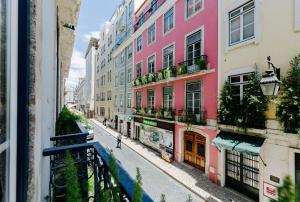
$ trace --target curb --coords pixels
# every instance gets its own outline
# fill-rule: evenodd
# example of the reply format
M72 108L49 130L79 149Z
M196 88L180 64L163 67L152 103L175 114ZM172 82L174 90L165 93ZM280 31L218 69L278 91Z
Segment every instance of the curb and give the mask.
M206 197L201 195L197 192L185 184L183 183L175 177L174 176L170 174L162 168L154 163L150 160L138 152L126 143L125 144L123 140L122 143L124 144L130 149L136 153L144 159L153 165L164 173L166 174L173 179L196 195L198 196L205 201L209 201L214 200L212 201L222 202L222 201L214 196L210 195L212 196ZM98 121L94 119L89 119L92 121L100 127L104 129L106 129L102 127L102 124ZM115 135L114 135L109 131L106 130L106 132L108 132L110 134L116 139ZM112 129L108 127L111 131Z

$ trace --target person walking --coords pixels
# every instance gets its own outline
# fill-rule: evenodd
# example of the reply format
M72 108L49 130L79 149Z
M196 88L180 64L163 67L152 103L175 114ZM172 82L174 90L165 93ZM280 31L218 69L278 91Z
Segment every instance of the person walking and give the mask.
M121 146L122 136L120 133L117 138L117 148L120 148L121 150Z

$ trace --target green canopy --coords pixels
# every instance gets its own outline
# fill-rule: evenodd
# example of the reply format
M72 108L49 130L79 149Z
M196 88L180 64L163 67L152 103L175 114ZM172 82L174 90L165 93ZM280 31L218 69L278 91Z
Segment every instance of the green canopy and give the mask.
M221 131L217 136L217 137L211 142L219 148L221 147L227 150L236 151L241 153L245 153L254 156L259 156L260 150L261 147L264 142L264 138L249 136L245 135L232 133Z

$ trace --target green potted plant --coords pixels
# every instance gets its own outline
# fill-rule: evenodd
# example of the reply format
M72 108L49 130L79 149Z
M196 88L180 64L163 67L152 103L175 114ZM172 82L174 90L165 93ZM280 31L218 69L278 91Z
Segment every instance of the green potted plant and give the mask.
M143 85L148 83L148 76L146 75L145 74L142 78L142 83Z
M136 80L134 78L131 82L132 86L136 86Z
M155 82L155 74L153 73L149 73L148 76L148 83Z
M143 107L140 111L141 115L144 115L142 116L146 115L146 111Z
M195 60L195 64L198 66L199 70L206 70L207 68L207 61L204 59L200 58Z
M164 69L164 78L167 79L171 77L174 77L176 72L174 72L174 69L170 67L168 67Z
M163 70L161 70L158 72L157 79L158 80L160 81L163 80L164 78Z
M159 118L157 119L162 118L162 110L160 109L158 109L155 114L156 118Z
M141 77L137 77L135 80L135 82L136 86L141 85Z
M183 65L178 66L177 69L177 75L182 75L187 73L187 66L183 64Z

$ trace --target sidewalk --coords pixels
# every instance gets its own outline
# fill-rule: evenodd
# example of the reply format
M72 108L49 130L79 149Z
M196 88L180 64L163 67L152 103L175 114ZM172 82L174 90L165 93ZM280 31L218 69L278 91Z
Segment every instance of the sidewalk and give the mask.
M145 159L154 165L174 179L202 198L206 201L215 201L242 202L242 201L249 202L253 201L240 194L236 192L225 187L221 187L213 183L203 174L197 169L188 165L176 162L169 163L163 160L158 154L142 144L127 137L122 137L122 143L126 145L130 148L136 152ZM116 138L119 134L119 133L107 127L107 128L95 119L91 119L91 121L108 132Z

